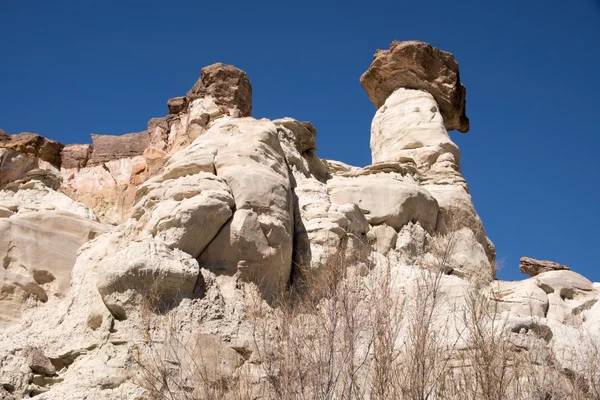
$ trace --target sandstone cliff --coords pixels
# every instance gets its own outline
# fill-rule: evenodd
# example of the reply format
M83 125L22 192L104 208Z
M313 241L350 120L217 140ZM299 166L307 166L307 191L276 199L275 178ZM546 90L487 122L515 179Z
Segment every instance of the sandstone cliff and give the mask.
M118 136L92 135L92 145L63 145L32 133L13 135L0 131L0 332L0 398L78 399L85 398L144 398L165 389L159 381L155 393L146 385L144 360L156 359L156 345L176 335L178 345L161 350L160 356L173 364L168 374L183 374L190 365L202 364L208 381L246 382L246 398L277 398L277 388L270 379L282 371L281 360L270 364L268 354L277 347L276 335L299 321L278 319L282 296L328 281L340 265L345 269L339 281L356 283L360 293L351 307L358 317L369 303L378 310L391 299L401 299L410 316L427 306L433 295L437 318L431 325L448 330L435 340L450 353L443 366L467 370L457 354L468 354L476 346L466 338L474 293L493 307L492 331L501 330L520 351L553 354L555 369L578 377L577 363L571 355L588 340L600 340L599 287L562 265L523 259L521 269L532 277L515 283L495 280L495 250L474 207L460 168L460 152L447 130L469 131L465 92L454 57L423 42L394 42L389 50L379 51L360 81L377 109L371 125L372 164L361 168L317 157L317 131L311 123L287 118L272 120L252 118L252 90L247 74L231 65L216 64L203 68L200 78L187 95L168 100L168 116L150 120L146 131ZM364 360L351 375L362 382L362 397L379 398L373 378L378 359L373 342L366 340L375 323L357 334L355 358ZM399 324L388 354L415 336L410 324ZM177 390L206 399L187 375ZM334 385L329 398L360 398L353 392ZM232 384L224 387L219 397L235 398ZM259 336L255 315L263 313ZM320 307L331 307L323 295ZM311 326L309 316L300 326Z

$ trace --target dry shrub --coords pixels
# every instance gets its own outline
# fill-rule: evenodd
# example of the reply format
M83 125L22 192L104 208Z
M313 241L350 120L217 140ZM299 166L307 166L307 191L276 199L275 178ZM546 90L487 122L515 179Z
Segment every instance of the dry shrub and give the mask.
M398 400L470 399L497 400L520 399L599 399L600 375L598 344L583 337L581 348L574 352L573 364L581 367L578 373L561 368L549 345L545 325L532 317L524 332L509 330L507 314L500 311L496 295L485 290L490 276L475 277L462 293L452 293L451 282L465 282L447 275L453 271L448 264L456 242L453 229L449 229L445 235L432 237L427 246L428 257L420 270L402 270L413 279L407 283L392 259L369 266L366 272L338 253L330 256L327 268L320 272L305 267L299 275L303 279L278 295L270 307L256 295L246 306L246 321L250 327L253 342L251 358L234 370L224 370L221 364L213 362L222 355L205 356L206 338L195 335L182 336L176 320L149 312L145 348L136 355L141 384L154 399L365 399Z
M143 339L134 346L131 369L134 382L145 389L150 399L169 400L211 400L224 399L239 400L251 398L246 375L234 368L242 364L236 352L223 344L217 336L202 333L191 328L174 313L161 314L156 307L156 297L147 294L146 299L140 305L140 313L144 322L142 335Z

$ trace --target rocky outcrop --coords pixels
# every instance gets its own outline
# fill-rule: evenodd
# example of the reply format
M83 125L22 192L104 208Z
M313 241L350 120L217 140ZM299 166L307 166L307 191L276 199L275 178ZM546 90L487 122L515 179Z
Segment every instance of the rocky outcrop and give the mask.
M422 90L433 95L440 109L447 130L455 129L466 133L469 129L469 121L465 113L466 89L461 83L457 63L452 54L438 49L427 43L416 41L409 41L401 42L397 41L392 43L389 50L377 50L370 67L361 77L360 82L369 95L370 99L376 107L380 108L391 94L399 88Z
M550 271L570 270L569 266L562 265L551 261L543 260L537 260L532 258L526 257L521 257L520 262L519 269L522 273L533 277L542 273Z
M184 111L185 111L186 108L188 104L188 98L184 96L180 96L168 100L167 104L168 108L170 114L178 114Z
M72 145L68 145L63 148L61 152L61 167L65 169L72 169L79 170L84 167L86 167L89 160L91 156L93 147L88 144L77 145L79 144L74 144Z
M117 319L125 319L133 311L137 311L141 302L148 301L164 313L184 298L193 296L196 290L200 273L197 261L188 254L178 250L172 250L162 242L146 241L144 242L133 242L121 250L109 255L102 260L98 267L99 274L96 285L105 305Z
M60 168L61 164L60 152L64 146L57 142L46 138L35 133L26 132L14 135L10 135L3 131L0 135L0 149L4 149L11 150L18 153L31 155L49 163L58 168Z
M144 132L127 134L118 136L104 135L91 135L92 141L92 153L87 163L91 166L101 164L109 161L138 156L142 155L144 151L150 144L148 132Z
M249 80L247 74L243 71L233 66L220 63L215 63L202 69L200 78L187 94L187 99L192 100L199 98L212 97L218 105L224 106L229 114L241 117L250 116L252 111L252 88ZM239 114L232 111L237 110Z
M533 277L513 283L495 280L495 250L474 207L460 168L460 152L447 133L451 129L468 130L463 91L454 57L421 42L399 42L380 53L360 80L377 108L371 127L372 164L361 168L317 157L317 131L311 123L284 117L273 121L251 118L251 87L245 72L220 63L204 68L200 79L186 96L168 100L169 116L151 119L145 132L120 136L93 135L93 145L58 145L38 136L12 136L0 131L0 231L0 397L79 398L140 398L147 394L139 383L151 361L169 364L160 379L178 370L186 392L199 389L188 372L200 364L205 384L222 389L244 374L254 398L272 381L265 357L270 357L272 344L283 331L312 326L311 315L279 321L278 301L305 294L312 284L327 287L349 298L317 298L311 306L318 315L343 307L351 318L333 313L335 325L357 323L338 337L344 340L372 340L367 325L393 321L391 347L411 338L411 328L433 301L439 308L431 314L436 343L462 355L471 351L465 327L468 319L493 317L481 327L511 334L511 347L527 353L532 337L544 351L557 354L553 363L576 370L565 353L580 342L577 335L600 330L598 286L560 264L523 258L520 269ZM373 341L358 349L365 366L373 361ZM459 354L448 362L455 371L465 367ZM368 383L372 364L362 378ZM331 328L321 323L315 333ZM388 295L399 302L392 307ZM407 316L396 320L395 311Z

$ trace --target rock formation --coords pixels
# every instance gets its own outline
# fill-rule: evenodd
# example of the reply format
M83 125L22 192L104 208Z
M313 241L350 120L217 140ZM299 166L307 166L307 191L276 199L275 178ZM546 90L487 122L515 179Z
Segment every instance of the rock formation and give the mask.
M390 292L404 297L419 290L424 274L440 274L440 294L448 318L453 314L449 304L467 304L466 289L474 285L496 301L512 333L519 334L523 326L545 327L545 346L565 350L565 338L583 328L598 327L598 288L582 276L557 264L522 258L521 270L532 277L520 282L495 281L495 248L485 233L460 170L460 152L447 130L468 131L469 123L465 113L465 92L454 57L423 42L394 42L389 50L379 51L360 81L377 108L371 127L372 164L362 168L316 156L316 128L310 123L288 118L271 120L251 118L251 86L246 73L230 65L216 64L203 68L200 79L186 95L168 100L168 116L150 120L146 131L119 136L92 135L92 145L63 145L35 134L10 135L0 130L0 311L0 397L19 398L36 395L38 399L143 398L145 391L135 372L135 364L149 352L148 329L160 333L149 321L165 317L174 324L168 332L200 337L203 361L225 378L250 370L251 385L258 387L266 382L249 313L249 302L260 303L272 314L280 293L328 274L340 259L367 282L380 267L391 270Z
M532 277L540 274L546 272L551 271L570 270L569 266L562 265L551 261L543 260L537 260L532 258L526 257L522 257L520 260L520 264L519 268L521 272Z

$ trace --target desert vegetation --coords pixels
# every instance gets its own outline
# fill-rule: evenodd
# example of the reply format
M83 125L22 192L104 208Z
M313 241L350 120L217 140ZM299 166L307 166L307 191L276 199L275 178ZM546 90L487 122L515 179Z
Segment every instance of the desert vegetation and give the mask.
M416 400L439 399L595 399L600 397L599 348L589 334L577 339L582 345L564 359L571 359L575 370L560 365L549 343L552 332L533 318L519 327L508 323L507 315L499 307L498 296L484 278L459 285L463 280L449 275L448 261L455 238L451 233L431 238L427 248L429 256L420 268L399 266L393 259L372 255L373 262L366 266L337 254L330 256L327 268L321 271L305 269L302 278L280 293L272 306L262 300L255 284L246 283L246 320L252 335L251 351L234 371L225 367L218 346L201 333L183 333L173 326L175 319L154 313L151 306L146 307L146 341L143 351L135 352L133 368L138 384L145 388L152 399L405 399Z

